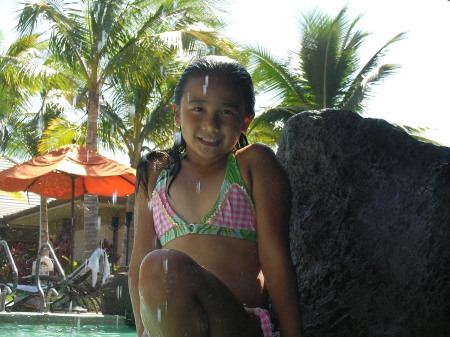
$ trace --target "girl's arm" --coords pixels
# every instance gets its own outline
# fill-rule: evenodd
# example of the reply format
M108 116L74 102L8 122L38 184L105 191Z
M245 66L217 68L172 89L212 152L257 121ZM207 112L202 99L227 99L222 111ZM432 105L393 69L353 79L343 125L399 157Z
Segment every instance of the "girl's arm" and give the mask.
M137 331L138 336L142 336L144 329L140 315L139 279L140 266L143 259L147 254L153 250L160 248L153 225L153 219L149 204L149 200L143 184L140 184L135 200L134 215L134 242L131 257L128 276L129 278L129 288ZM153 177L149 176L150 185L152 186L151 182Z
M301 323L299 297L296 274L293 265L290 254L288 236L288 232L291 203L291 191L289 182L273 151L264 145L254 144L251 150L251 165L250 172L252 180L252 192L255 204L258 230L258 247L261 266L268 292L280 325L281 333L284 337L301 336Z

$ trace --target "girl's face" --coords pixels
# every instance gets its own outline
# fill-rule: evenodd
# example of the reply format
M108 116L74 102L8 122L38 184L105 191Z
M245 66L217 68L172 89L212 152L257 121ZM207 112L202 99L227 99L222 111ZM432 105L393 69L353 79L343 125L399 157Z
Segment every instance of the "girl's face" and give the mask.
M191 78L186 82L180 106L174 104L173 107L176 124L181 127L182 133L187 146L187 154L190 159L206 163L213 163L222 158L232 150L237 142L241 133L245 133L253 117L245 116L245 108L243 97L232 85L230 81L217 75L205 75Z

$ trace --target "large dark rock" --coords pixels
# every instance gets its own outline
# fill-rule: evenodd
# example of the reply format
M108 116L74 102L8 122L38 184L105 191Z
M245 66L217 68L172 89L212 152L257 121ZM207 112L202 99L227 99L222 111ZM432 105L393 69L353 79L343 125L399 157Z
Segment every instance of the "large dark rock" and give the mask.
M449 337L450 331L450 149L417 141L404 132L382 120L363 118L349 111L326 110L319 112L306 112L291 118L287 124L277 153L290 178L293 190L293 207L291 225L291 249L301 291L301 304L305 337L411 336Z

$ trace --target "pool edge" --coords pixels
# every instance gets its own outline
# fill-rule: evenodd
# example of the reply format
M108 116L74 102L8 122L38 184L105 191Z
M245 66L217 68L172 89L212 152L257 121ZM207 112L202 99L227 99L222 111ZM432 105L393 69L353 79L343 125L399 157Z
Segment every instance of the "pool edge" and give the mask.
M89 313L77 314L49 313L27 312L0 312L0 323L32 324L44 324L48 323L55 324L70 324L75 326L86 325L104 325L125 326L126 324L124 316L116 315L90 314Z

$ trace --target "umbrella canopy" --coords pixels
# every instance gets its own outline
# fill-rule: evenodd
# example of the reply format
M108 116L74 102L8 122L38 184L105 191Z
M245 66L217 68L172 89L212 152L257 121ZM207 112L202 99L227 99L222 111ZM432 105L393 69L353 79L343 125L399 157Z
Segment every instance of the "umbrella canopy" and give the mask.
M71 199L71 222L70 237L74 239L74 198L86 193L114 197L128 195L134 193L135 177L135 170L76 144L72 144L57 148L45 154L0 172L0 190L12 192L23 191L32 192L45 197L60 199ZM70 266L73 267L73 245L71 245Z
M0 172L0 190L12 192L27 191L35 193L48 198L65 199L70 199L87 193L105 196L124 196L134 193L135 175L135 170L76 144L72 144L57 148L45 154Z

